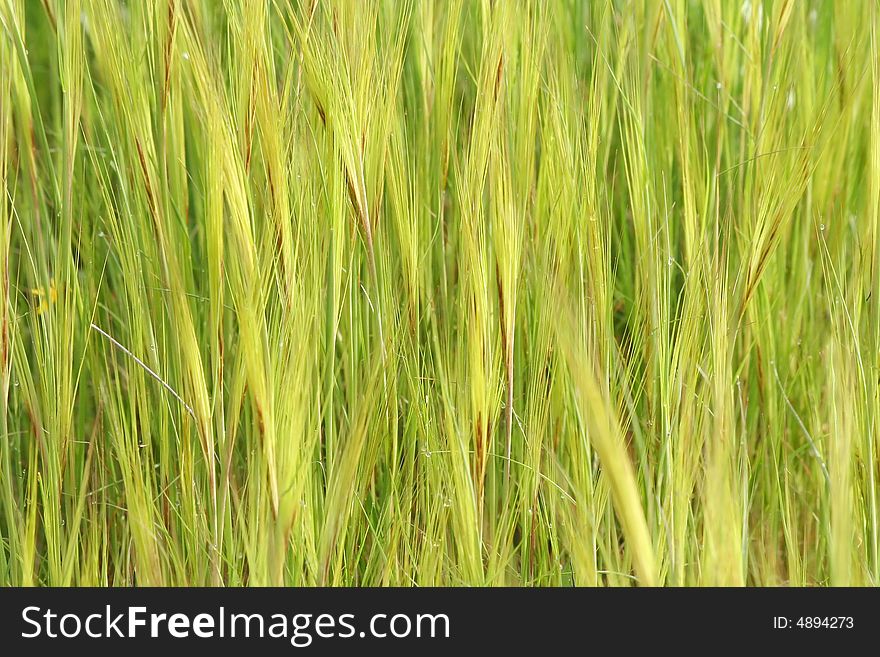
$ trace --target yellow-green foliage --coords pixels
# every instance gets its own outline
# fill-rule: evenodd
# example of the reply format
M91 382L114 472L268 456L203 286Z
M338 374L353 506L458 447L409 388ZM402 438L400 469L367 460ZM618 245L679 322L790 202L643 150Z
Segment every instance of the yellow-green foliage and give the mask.
M880 584L877 476L880 472L880 18L876 1L792 0L0 0L0 583L20 585L746 585Z

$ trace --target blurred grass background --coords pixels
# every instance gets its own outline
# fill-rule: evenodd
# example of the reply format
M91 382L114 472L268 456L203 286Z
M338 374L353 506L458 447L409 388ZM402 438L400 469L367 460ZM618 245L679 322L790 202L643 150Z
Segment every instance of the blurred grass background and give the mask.
M877 478L880 419L880 64L877 2L817 0L370 0L0 0L0 583L19 585L876 585L880 579Z

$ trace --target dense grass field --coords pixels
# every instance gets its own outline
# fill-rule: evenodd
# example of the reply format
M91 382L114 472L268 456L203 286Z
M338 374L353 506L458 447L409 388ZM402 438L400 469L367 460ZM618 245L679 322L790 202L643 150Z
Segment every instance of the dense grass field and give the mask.
M880 53L877 2L818 0L412 0L1 0L0 16L0 583L11 585L880 585Z

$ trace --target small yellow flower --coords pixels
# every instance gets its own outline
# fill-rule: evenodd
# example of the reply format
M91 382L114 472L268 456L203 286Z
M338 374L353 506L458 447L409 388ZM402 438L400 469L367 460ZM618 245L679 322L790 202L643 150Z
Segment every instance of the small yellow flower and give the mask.
M32 289L31 292L36 309L38 315L48 311L51 304L57 302L57 289L54 277L50 281L48 291L42 286Z

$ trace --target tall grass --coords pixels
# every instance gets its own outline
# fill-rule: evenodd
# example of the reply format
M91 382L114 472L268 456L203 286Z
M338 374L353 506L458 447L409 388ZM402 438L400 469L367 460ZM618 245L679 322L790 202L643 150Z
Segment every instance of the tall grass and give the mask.
M875 585L880 583L878 500L880 409L880 20L874 1L576 0L217 0L1 0L0 22L0 583L20 585Z

